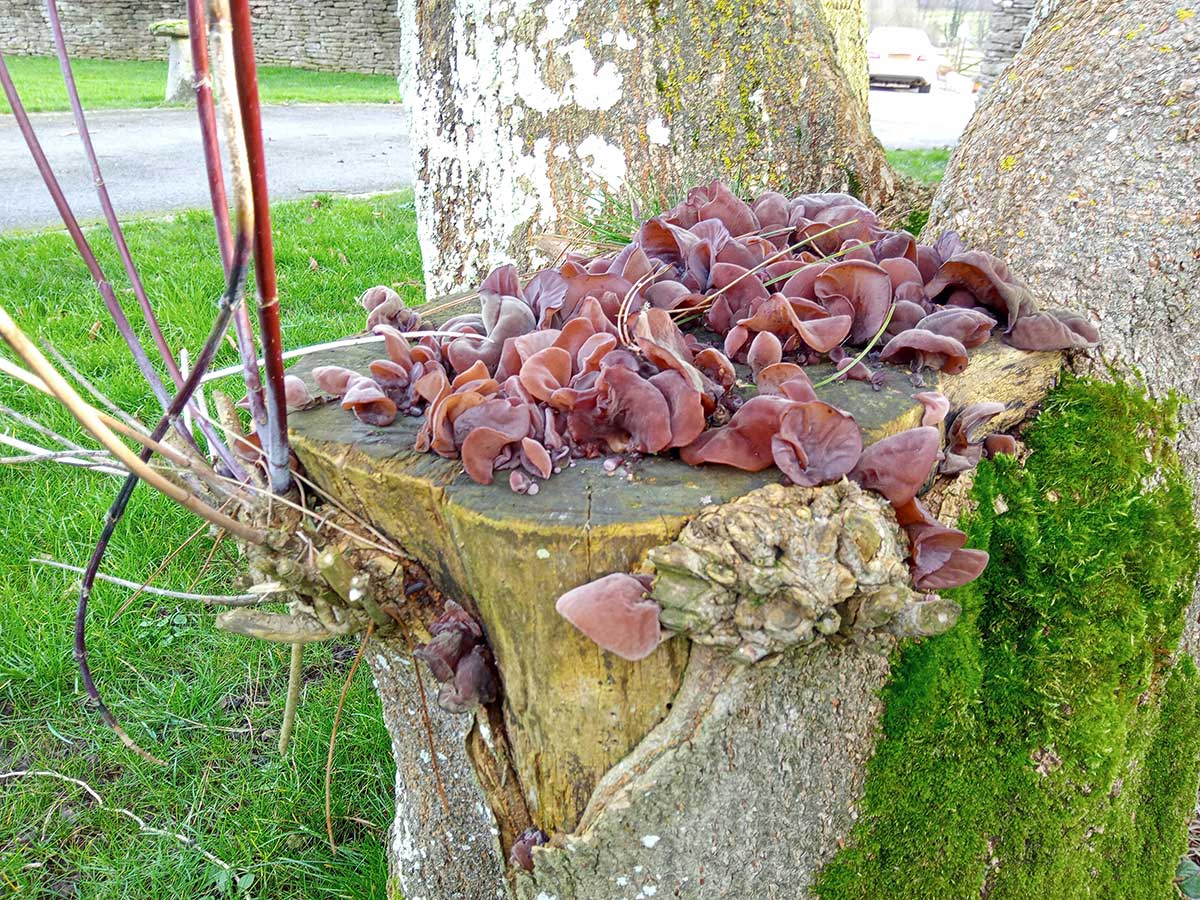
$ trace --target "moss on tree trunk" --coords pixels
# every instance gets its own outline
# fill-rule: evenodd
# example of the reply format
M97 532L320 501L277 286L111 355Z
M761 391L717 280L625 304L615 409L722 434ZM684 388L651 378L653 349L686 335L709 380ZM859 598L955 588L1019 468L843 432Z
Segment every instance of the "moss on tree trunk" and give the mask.
M845 850L824 870L815 887L823 900L1001 899L1168 898L1200 772L1200 680L1191 659L1177 649L1199 557L1189 481L1173 451L1175 403L1156 404L1131 387L1071 378L1053 394L1024 437L1031 452L1023 467L1010 457L981 464L971 495L977 509L965 519L971 545L989 549L992 561L979 581L951 593L964 609L961 621L945 635L902 649L884 694L883 738L868 771L864 813Z

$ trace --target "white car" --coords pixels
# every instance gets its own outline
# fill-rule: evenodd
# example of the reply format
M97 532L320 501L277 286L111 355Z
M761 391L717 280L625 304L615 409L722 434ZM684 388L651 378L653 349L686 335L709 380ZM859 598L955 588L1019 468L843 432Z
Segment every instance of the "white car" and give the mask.
M920 93L928 93L937 79L937 52L924 30L917 28L893 27L878 27L871 32L867 43L870 85L902 85L917 88Z

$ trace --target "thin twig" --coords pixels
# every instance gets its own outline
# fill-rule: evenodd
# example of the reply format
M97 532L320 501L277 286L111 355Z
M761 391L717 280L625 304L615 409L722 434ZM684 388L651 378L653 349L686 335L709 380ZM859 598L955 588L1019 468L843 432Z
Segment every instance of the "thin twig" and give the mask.
M291 500L274 494L267 489L249 483L239 486L254 493L261 493L272 502L277 502L312 518L318 527L327 526L363 544L364 546L382 551L386 553L399 555L401 552L399 548L393 545L374 542L333 521L329 518L321 515L313 510Z
M106 458L111 458L107 451L100 450L84 451L71 450L55 451L39 448L34 445L28 445L22 449L29 451L24 455L5 457L0 457L0 465L13 465L51 461L91 468L97 464L88 460L95 457ZM11 446L17 443L25 443L0 433L0 443ZM111 471L121 471L115 469Z
M157 587L97 572L95 578L102 581L148 594L179 600L200 602L210 606L241 607L259 605L270 601L270 592L247 593L234 595L214 595L171 590ZM83 574L87 571L82 567L72 565L51 559L39 558L31 558L30 562L37 565ZM277 592L283 592L284 588L280 586Z
M184 541L163 559L151 574L144 579L138 589L127 598L115 612L110 620L110 624L115 623L130 605L138 599L152 583L181 552L203 533L208 530L208 524L202 522ZM190 586L187 591L192 591Z
M7 406L0 404L0 415L5 415L22 425L56 442L69 449L80 450L86 450L83 446L72 441L38 422Z
M54 358L60 368L68 374L104 408L108 410L112 415L133 426L140 427L138 420L119 406L105 394L90 380L48 339L42 338L39 342L45 351Z
M111 462L111 456L105 451L71 450L63 451L52 451L0 432L0 445L8 446L24 452L22 456L0 458L0 464L13 465L27 463L54 462L112 475L125 476L128 472L114 466L96 462L93 457L101 456Z
M221 530L217 532L212 545L204 561L193 577L189 584L188 591L193 590L207 572L213 561L217 550L226 536L224 531Z
M283 718L281 725L278 743L278 750L281 756L286 753L295 723L302 680L302 667L304 643L298 642L291 645L288 679L288 685Z
M228 202L222 168L210 62L205 0L187 0L189 34L193 65L193 85L197 100L198 119L219 252L226 276L232 260L233 232L229 217Z
M261 532L218 512L191 493L154 471L126 447L102 419L98 411L84 400L53 366L15 323L4 307L0 305L0 334L53 394L98 441L112 452L117 461L157 490L195 514L227 529L254 544L263 540ZM168 413L163 420L169 428L182 409L181 394L168 407ZM193 373L194 380L198 383L198 373ZM170 411L179 405L180 410Z
M340 339L285 351L282 355L284 360L298 358L326 350L384 342L384 335L365 335L357 337ZM431 330L417 330L403 333L405 337L418 339L426 337L443 338L463 338L484 341L489 340L488 336L467 332L462 332ZM210 371L203 377L202 384L221 378L239 374L241 370L241 365ZM263 358L255 361L257 365L263 365Z
M344 682L332 726L325 771L325 813L327 833L332 853L336 854L337 848L333 834L331 808L331 795L332 775L335 745L341 715L350 685L366 647L373 633L375 625L372 620L368 625L363 639L354 658L346 678Z
M894 302L890 307L880 328L859 354L851 361L850 365L844 367L839 371L813 384L814 389L825 386L833 382L848 376L850 370L863 359L878 342L890 323L896 307Z
M45 777L76 785L89 795L98 808L109 810L134 822L142 833L152 836L172 838L186 848L196 852L209 862L226 871L233 871L232 865L200 847L195 839L179 833L151 826L142 818L128 809L112 806L106 803L96 790L84 781L54 771L25 769L0 773L0 781L16 778Z
M384 612L396 622L406 641L410 664L413 668L419 696L423 726L426 734L432 769L441 804L446 815L450 816L450 807L441 774L435 742L431 718L429 714L428 701L419 665L414 653L414 643L412 635L402 617L391 605L383 607Z
M440 766L438 762L431 721L428 708L428 701L419 664L413 651L413 644L411 635L406 632L410 661L413 667L419 695L424 726L429 746L432 767L436 785L443 810L446 815L450 816L450 809L447 795L441 775ZM392 616L398 620L398 616Z

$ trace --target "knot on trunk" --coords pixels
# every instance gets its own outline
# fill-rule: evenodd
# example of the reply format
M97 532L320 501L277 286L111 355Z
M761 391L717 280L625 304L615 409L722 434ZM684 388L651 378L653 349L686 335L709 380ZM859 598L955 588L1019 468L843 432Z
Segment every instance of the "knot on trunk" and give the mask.
M837 484L815 488L768 485L725 505L707 508L685 527L675 542L649 551L648 560L656 575L651 594L661 603L661 624L699 643L728 649L732 657L747 664L796 646L809 645L824 638L883 628L907 636L945 632L958 618L957 604L913 591L907 562L907 541L888 502L846 480Z

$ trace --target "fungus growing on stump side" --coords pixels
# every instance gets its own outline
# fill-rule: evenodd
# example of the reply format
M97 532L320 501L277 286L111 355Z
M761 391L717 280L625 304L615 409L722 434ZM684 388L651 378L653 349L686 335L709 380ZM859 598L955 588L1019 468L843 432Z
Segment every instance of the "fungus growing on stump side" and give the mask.
M549 836L540 829L531 827L523 832L518 837L511 848L509 860L512 865L517 866L526 871L532 871L534 866L532 851L533 847L545 845L549 842Z
M648 583L639 577L616 572L563 593L556 603L557 612L599 646L627 660L634 661L644 658L654 651L662 639L658 603L647 597Z
M417 645L413 655L427 664L433 677L441 684L438 696L438 705L451 713L468 713L478 705L494 702L498 698L499 686L492 655L484 642L482 628L458 603L447 599L443 612L429 627L431 638L428 643Z

